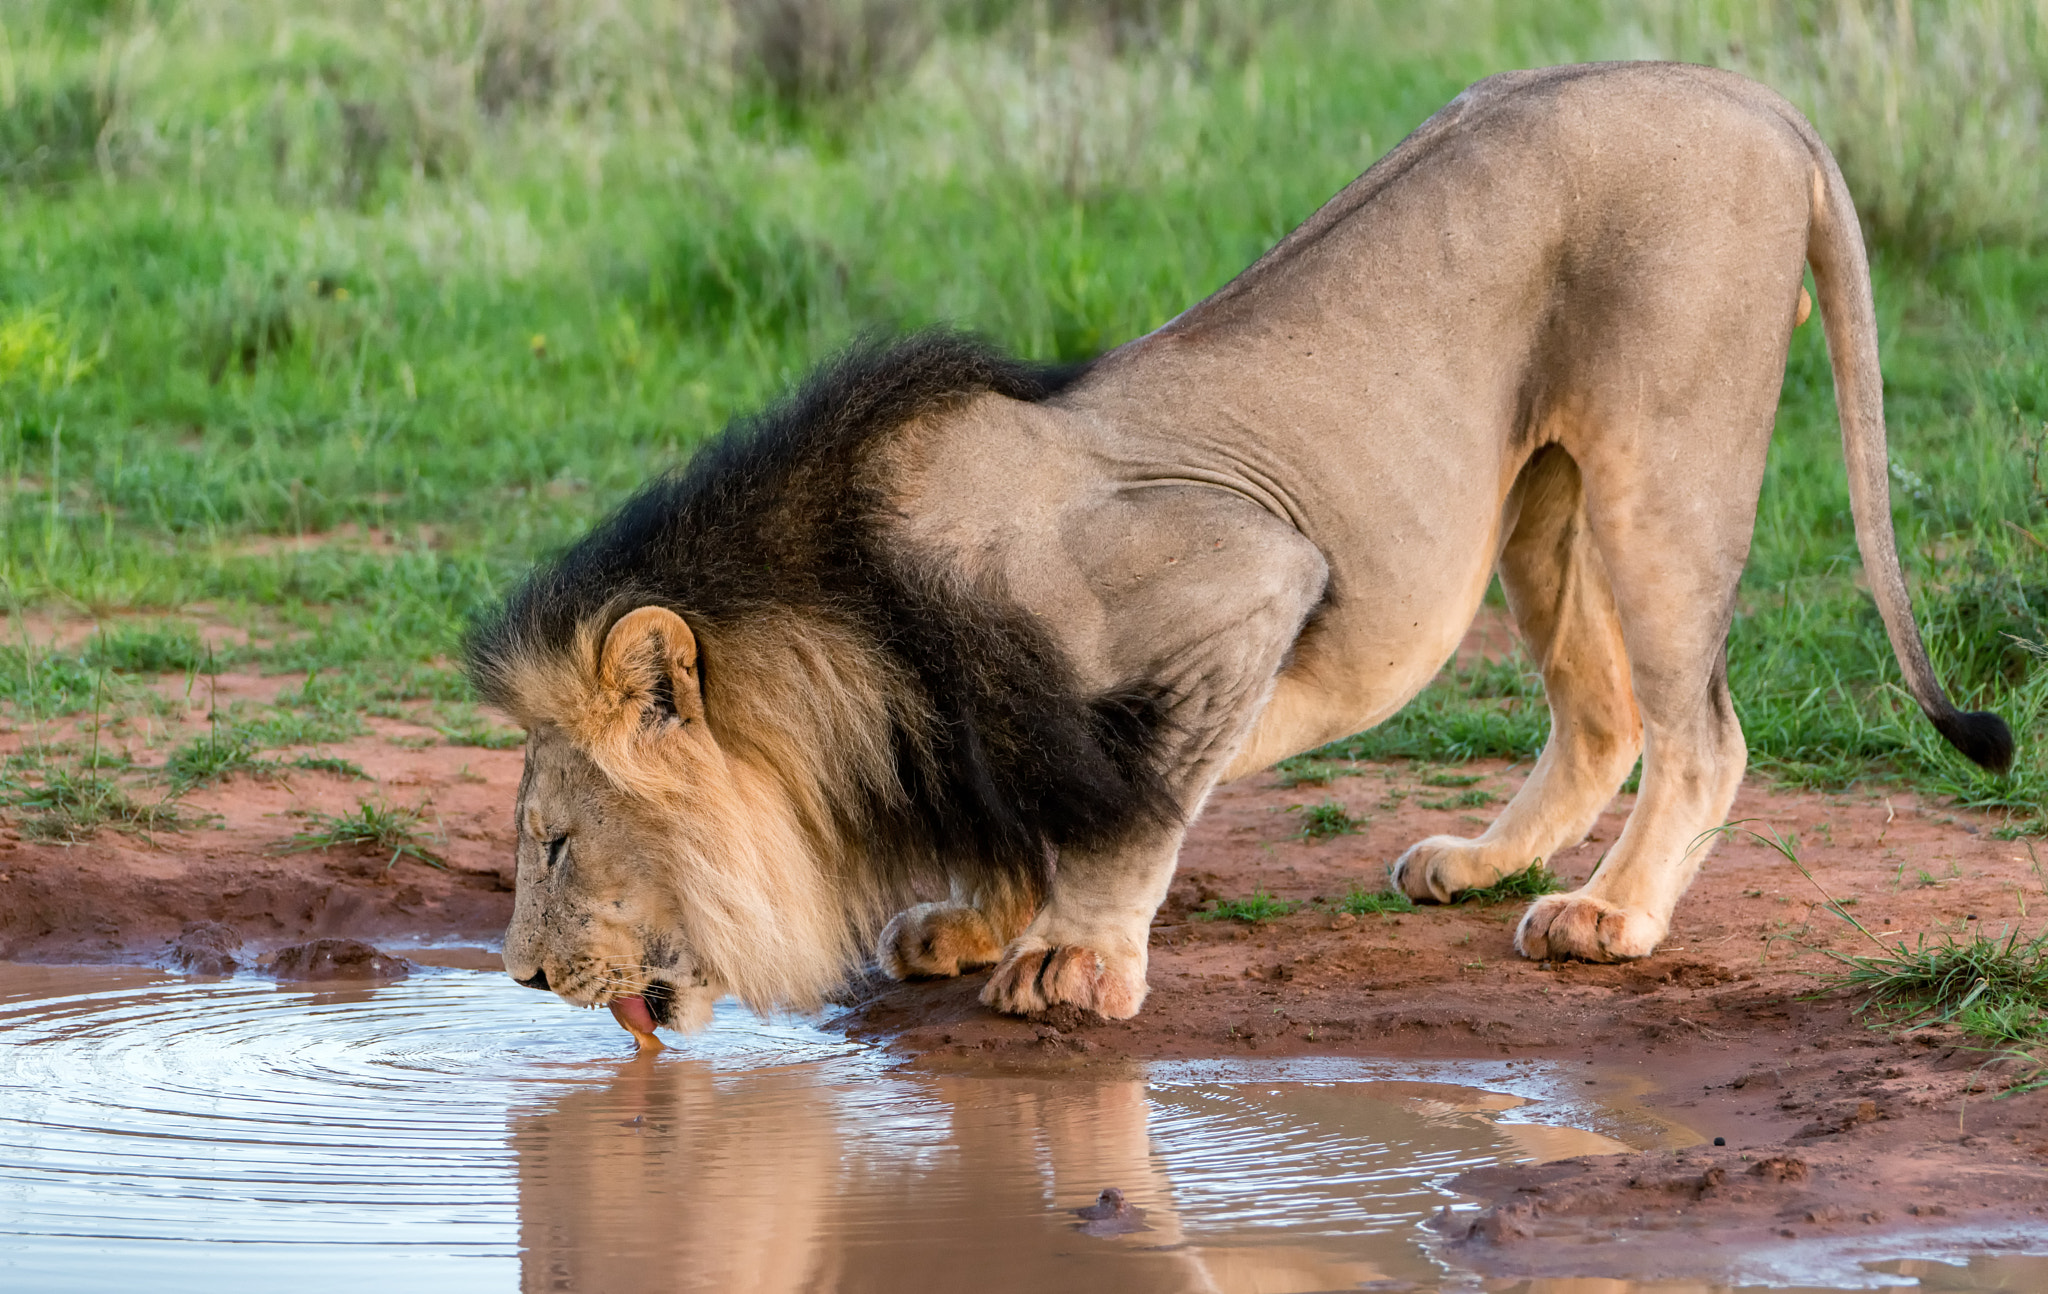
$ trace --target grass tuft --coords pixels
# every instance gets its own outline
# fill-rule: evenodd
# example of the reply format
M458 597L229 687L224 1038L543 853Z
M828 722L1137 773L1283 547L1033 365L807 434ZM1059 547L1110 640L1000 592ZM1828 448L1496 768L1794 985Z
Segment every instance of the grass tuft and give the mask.
M1949 935L1934 943L1921 936L1910 949L1903 941L1886 945L1848 909L1856 899L1836 900L1798 856L1797 840L1772 829L1760 833L1738 819L1702 836L1744 834L1779 853L1816 889L1828 910L1854 928L1877 952L1862 955L1822 949L1843 968L1821 978L1828 989L1846 989L1864 996L1856 1011L1870 1011L1886 1024L1917 1028L1948 1023L2032 1068L2008 1090L2020 1091L2048 1085L2048 1066L2038 1049L2048 1038L2048 930L2023 943L2017 930L2008 931L2002 940L1976 933L1966 940ZM1937 883L1923 871L1923 883Z
M439 731L448 744L494 750L518 749L526 743L526 733L515 729L499 728L486 723L479 722L457 727L441 727Z
M195 824L169 796L155 802L138 803L115 781L90 770L77 770L45 764L36 783L8 780L0 785L6 803L22 812L21 829L29 839L71 844L88 840L104 827L137 834L184 830Z
M390 851L387 870L404 857L444 870L447 864L427 847L428 835L421 829L424 816L420 809L362 799L353 813L345 815L310 814L308 818L309 828L294 835L288 847L293 852L349 847Z
M1980 934L1963 939L1950 934L1935 942L1921 936L1910 948L1902 941L1872 955L1831 952L1842 968L1823 978L1828 988L1847 990L1862 997L1856 1012L1869 1012L1885 1025L1913 1029L1946 1024L2032 1068L2011 1087L2014 1092L2048 1084L2048 968L2048 930L2025 939L2016 928L1997 938Z
M1563 891L1567 887L1539 858L1521 870L1505 875L1490 886L1465 891L1457 899L1458 903L1495 904L1526 901L1549 894Z
M1458 773L1447 770L1436 770L1424 774L1421 780L1425 785L1441 788L1465 788L1473 786L1485 779L1483 774L1472 774Z
M323 772L359 780L371 780L366 772L355 762L339 757L305 755L290 761L288 767L302 770Z
M1981 1032L1971 1022L2030 1020L2024 1037L2035 1038L2048 1031L2048 930L2024 941L2016 929L1998 939L1978 933L1965 940L1949 935L1933 942L1923 936L1910 948L1902 941L1879 954L1841 954L1844 968L1830 983L1863 996L1863 1006L1902 1024L1954 1023L1968 1032Z
M1192 913L1193 919L1203 921L1234 920L1255 924L1296 912L1304 906L1301 901L1276 898L1262 889L1245 898L1216 900L1211 910Z
M133 674L193 673L209 665L210 654L193 629L183 625L125 625L110 629L104 627L88 642L83 660L88 667Z
M1332 911L1357 915L1406 913L1415 911L1415 904L1403 893L1389 889L1369 891L1355 884L1344 896L1325 905Z
M1301 824L1295 838L1316 842L1358 832L1366 825L1367 819L1353 816L1336 800L1326 800L1314 806L1294 805L1288 810L1301 815Z
M1280 786L1290 789L1304 785L1327 786L1337 777L1352 772L1348 768L1307 756L1295 756L1281 761L1273 767Z
M224 778L238 772L263 772L275 767L274 762L258 758L258 747L247 734L234 728L215 725L205 734L175 749L166 762L166 769L174 786L181 792Z
M1422 807L1435 810L1446 810L1481 807L1496 802L1500 797L1494 792L1483 787L1469 786L1462 790L1430 799L1420 799L1416 802Z

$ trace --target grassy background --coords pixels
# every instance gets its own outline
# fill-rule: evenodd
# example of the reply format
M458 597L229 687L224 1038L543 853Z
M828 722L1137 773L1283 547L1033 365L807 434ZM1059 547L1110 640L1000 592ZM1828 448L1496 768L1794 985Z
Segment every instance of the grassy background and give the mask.
M1960 702L2003 711L2022 740L2017 774L1987 779L1950 754L1901 694L1875 613L1861 593L1820 331L1797 335L1730 667L1757 766L1805 785L1890 777L2011 813L2012 830L2040 830L2048 768L2040 740L2048 691L2048 527L2038 461L2048 430L2048 256L2038 251L2048 172L2040 163L2048 42L2038 7L2011 0L1873 5L1756 0L1267 4L1093 0L11 0L0 15L0 585L11 609L99 618L100 634L58 651L24 633L0 655L0 703L21 719L149 704L135 678L224 667L316 672L275 707L229 715L161 772L122 775L171 787L359 729L363 713L428 713L449 742L503 742L470 708L448 661L465 619L530 561L862 329L956 322L1033 357L1080 358L1154 327L1219 285L1471 80L1502 68L1593 57L1685 56L1761 74L1800 101L1840 152L1876 244L1901 540L1936 660ZM1540 694L1523 661L1446 677L1392 723L1328 754L1443 758L1532 753L1545 729ZM240 625L249 645L204 649L189 623ZM45 772L16 767L13 795L48 794Z

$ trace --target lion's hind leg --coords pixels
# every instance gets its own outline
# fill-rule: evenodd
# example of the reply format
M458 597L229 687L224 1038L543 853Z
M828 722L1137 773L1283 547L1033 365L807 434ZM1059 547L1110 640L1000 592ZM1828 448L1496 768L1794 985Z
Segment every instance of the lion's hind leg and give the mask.
M1723 336L1689 348L1718 365L1712 379L1681 368L1643 369L1642 394L1592 425L1601 431L1574 448L1584 474L1588 516L1608 577L1626 644L1630 682L1644 732L1642 786L1624 829L1583 888L1534 902L1517 930L1516 946L1527 957L1613 961L1647 956L1663 941L1675 908L1726 820L1746 767L1746 747L1727 687L1725 643L1750 542L1783 361L1782 332L1748 337L1750 355ZM1610 378L1609 388L1634 391L1639 384ZM1712 388L1714 400L1687 404L1700 391Z
M921 903L897 914L883 929L876 943L876 959L884 972L897 980L952 977L996 964L1004 947L1030 920L1037 906L1025 896L1010 889L988 889L969 895L957 887L950 901Z
M1511 610L1541 668L1551 719L1551 733L1533 771L1494 823L1476 839L1437 835L1413 845L1394 865L1395 884L1413 899L1443 903L1467 890L1481 888L1583 839L1635 764L1641 739L1618 617L1606 573L1587 526L1581 478L1571 457L1555 447L1540 451L1522 472L1507 504L1509 534L1497 567Z

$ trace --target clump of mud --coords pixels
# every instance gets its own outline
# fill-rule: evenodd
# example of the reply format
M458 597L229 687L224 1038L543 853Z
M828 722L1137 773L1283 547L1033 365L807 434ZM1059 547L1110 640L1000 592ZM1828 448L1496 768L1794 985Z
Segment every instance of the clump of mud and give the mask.
M405 978L418 968L407 959L383 953L369 944L354 939L324 938L280 949L265 969L280 980L299 981L393 981Z
M243 938L234 927L215 921L187 922L160 961L166 968L197 976L223 976L232 974L242 966L235 955L243 946Z

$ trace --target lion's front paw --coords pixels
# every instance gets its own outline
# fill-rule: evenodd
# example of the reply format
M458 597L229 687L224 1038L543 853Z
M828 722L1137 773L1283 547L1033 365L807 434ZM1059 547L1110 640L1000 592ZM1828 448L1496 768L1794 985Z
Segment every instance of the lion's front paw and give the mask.
M1139 1011L1147 992L1143 959L1105 953L1079 944L1050 944L1041 938L1029 937L1016 941L1006 951L980 996L981 1002L1000 1012L1026 1015L1062 1003L1069 1003L1112 1019L1130 1018Z
M1446 835L1429 837L1410 847L1395 863L1391 873L1394 886L1415 901L1449 903L1462 892L1490 885L1530 860L1504 867L1489 855L1493 851L1472 840Z
M953 903L924 903L900 913L890 921L878 937L876 955L883 970L894 979L949 977L998 962L1002 946L986 916L974 907Z
M1537 960L1575 959L1596 962L1615 962L1649 956L1666 933L1666 921L1647 912L1621 907L1580 892L1543 896L1527 910L1517 930L1516 947L1523 956Z

